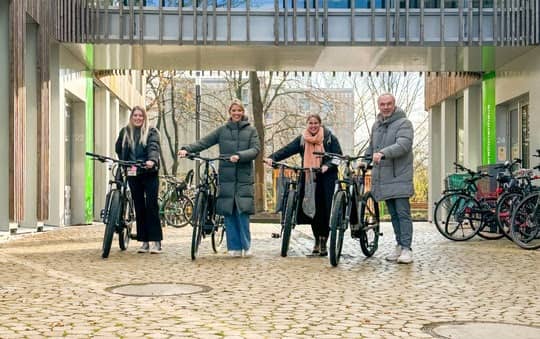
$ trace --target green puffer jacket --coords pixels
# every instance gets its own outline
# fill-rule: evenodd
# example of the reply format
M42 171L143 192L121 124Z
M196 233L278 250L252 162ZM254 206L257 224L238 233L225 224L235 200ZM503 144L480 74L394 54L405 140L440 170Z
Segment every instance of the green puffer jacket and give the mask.
M218 128L197 142L183 147L181 147L191 153L198 153L218 143L220 155L237 155L241 158L237 163L233 163L225 161L220 161L219 166L219 190L216 208L217 213L223 215L231 215L233 211L233 207L235 202L241 212L248 214L255 214L254 199L254 176L253 161L257 156L260 151L260 144L258 134L255 128L248 122L245 116L242 121L235 123L229 120L226 124Z
M402 109L396 107L394 113L387 119L383 121L381 113L377 116L377 120L372 127L370 144L366 152L366 156L370 156L377 152L382 152L385 156L378 165L374 166L372 172L371 191L375 199L379 201L397 198L405 198L410 197L414 194L413 179L413 154L412 150L414 134L413 126L410 120L406 116Z

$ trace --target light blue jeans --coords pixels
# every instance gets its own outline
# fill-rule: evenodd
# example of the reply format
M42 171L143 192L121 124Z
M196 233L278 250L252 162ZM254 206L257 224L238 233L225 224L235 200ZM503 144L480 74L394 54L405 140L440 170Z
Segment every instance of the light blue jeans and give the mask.
M404 248L411 249L413 230L412 222L409 199L407 198L397 198L384 201L388 207L389 212L394 231L397 244Z
M241 212L239 210L235 205L233 209L233 214L228 216L224 216L224 218L226 229L226 233L227 247L229 251L235 251L246 250L250 249L251 242L251 238L249 226L249 215Z

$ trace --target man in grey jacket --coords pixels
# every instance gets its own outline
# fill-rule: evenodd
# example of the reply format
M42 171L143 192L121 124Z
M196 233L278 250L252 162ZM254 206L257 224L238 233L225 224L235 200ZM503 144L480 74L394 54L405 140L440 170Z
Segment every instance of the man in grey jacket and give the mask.
M385 201L390 214L397 244L393 252L387 256L386 260L407 264L413 262L413 257L411 247L413 231L409 199L414 194L413 179L413 154L412 149L414 133L412 124L402 109L395 106L395 98L392 94L384 93L378 99L379 113L371 131L371 140L365 155L372 157L374 165L372 173L371 191L377 201Z

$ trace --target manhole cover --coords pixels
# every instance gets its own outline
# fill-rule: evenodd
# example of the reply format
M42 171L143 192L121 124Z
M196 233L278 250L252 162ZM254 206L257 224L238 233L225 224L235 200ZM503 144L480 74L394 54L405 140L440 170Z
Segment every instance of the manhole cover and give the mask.
M424 326L422 330L439 338L454 338L481 339L485 338L496 339L500 338L509 339L517 338L524 339L533 339L540 338L540 328L531 326L489 322L474 322L453 322L435 323Z
M140 284L129 284L110 287L106 289L108 291L112 293L130 296L148 297L163 296L169 296L193 294L207 292L211 290L211 288L207 286L194 284L174 283L142 283Z

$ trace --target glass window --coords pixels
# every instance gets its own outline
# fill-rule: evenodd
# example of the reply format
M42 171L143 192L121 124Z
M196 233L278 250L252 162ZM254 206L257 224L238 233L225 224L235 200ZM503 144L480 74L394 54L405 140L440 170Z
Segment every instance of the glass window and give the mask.
M274 0L252 0L250 3L250 8L253 9L266 9L270 8L273 9L274 7Z
M522 139L521 146L522 147L521 154L523 161L523 168L529 168L529 162L530 150L529 141L530 143L529 136L530 138L529 131L529 106L530 105L526 104L521 107L521 135Z
M425 0L424 6L426 7L424 8L440 8L440 1L438 0Z

